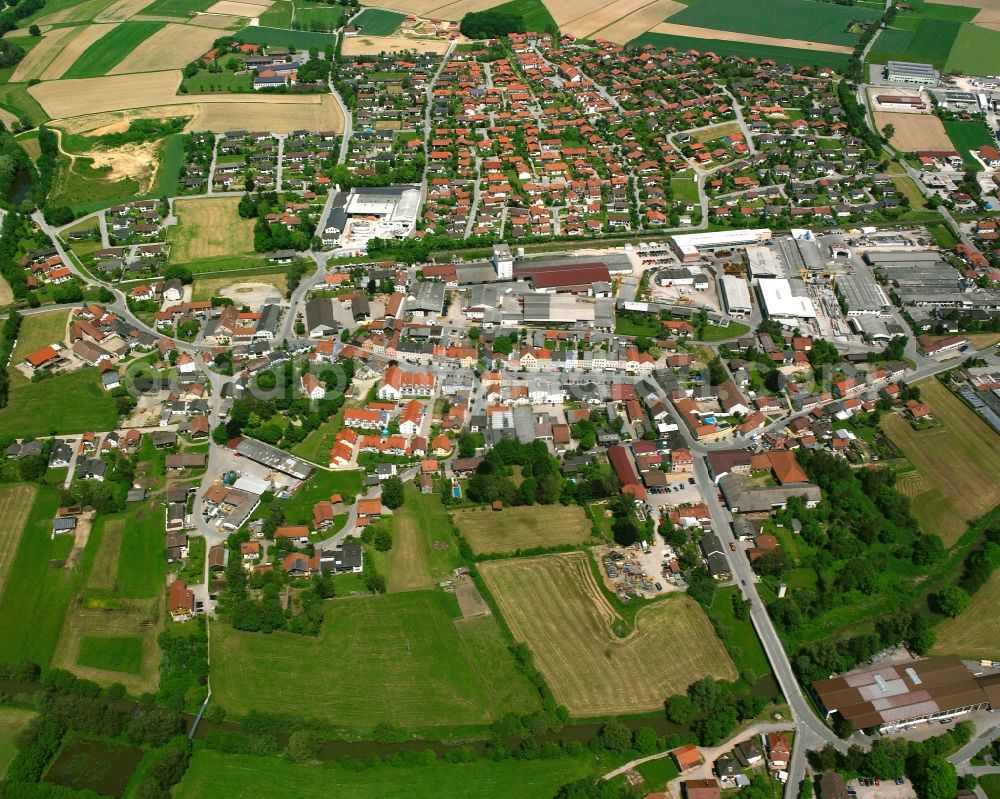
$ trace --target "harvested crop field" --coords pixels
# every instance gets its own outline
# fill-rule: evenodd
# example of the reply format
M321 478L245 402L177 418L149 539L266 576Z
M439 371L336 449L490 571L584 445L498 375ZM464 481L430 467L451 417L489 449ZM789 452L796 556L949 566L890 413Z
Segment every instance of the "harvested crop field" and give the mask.
M7 305L13 302L14 298L12 290L6 279L0 278L0 307Z
M62 48L55 58L50 61L40 75L41 79L47 81L59 79L88 48L116 26L112 24L82 26L66 29L73 31L73 35L64 40Z
M652 28L652 32L680 36L728 41L734 41L764 45L849 54L853 53L853 48L848 46L798 39L790 39L736 32L663 22Z
M500 511L493 511L487 506L454 511L451 517L476 554L487 552L509 552L536 547L549 547L586 542L590 537L590 522L580 506L540 505L504 508Z
M571 22L564 28L569 31L580 30L580 35L608 40L616 43L625 44L648 30L685 6L673 0L657 0L642 2L631 0L631 2L610 5ZM582 33L583 28L598 25L586 34Z
M134 75L121 75L47 82L31 87L28 91L43 107L50 117L56 119L113 110L168 104L175 97L181 82L181 71L175 70ZM192 102L190 97L179 98L183 103Z
M664 697L684 692L690 683L704 676L733 680L738 673L702 609L686 595L679 594L642 608L636 618L636 629L624 638L617 638L611 627L619 618L597 585L586 553L575 552L534 558L482 562L478 568L516 639L525 642L534 653L534 661L560 704L565 705L575 717L589 717L661 709Z
M253 251L253 221L240 218L237 212L238 198L221 198L217 199L177 200L173 205L174 213L178 218L178 225L168 228L168 239L171 244L171 262L186 262L218 257L248 254Z
M138 72L149 72L167 69L180 69L201 56L211 48L212 44L219 36L218 31L207 28L199 28L178 24L168 24L143 42L112 69L107 74L114 75Z
M220 0L207 9L205 13L212 14L218 14L229 15L239 17L258 17L270 7L271 3L258 4L246 2L239 0Z
M1000 603L1000 570L996 570L982 588L972 596L969 606L958 617L943 620L935 629L937 637L931 654L955 654L964 658L1000 660L1000 615L995 611Z
M163 22L126 22L116 26L107 34L88 48L64 74L65 78L87 78L104 76L120 62L129 55L146 40L164 27Z
M16 485L0 486L0 598L4 594L7 578L18 550L20 539L35 497L36 489L33 485L18 484Z
M883 430L932 488L912 498L912 511L926 532L939 534L947 545L953 544L965 530L968 521L978 518L1000 503L1000 482L995 478L1000 471L1000 446L994 431L958 397L933 378L916 384L920 388L922 401L929 404L940 425L916 432L898 413L884 416L882 422Z
M15 69L10 78L11 82L24 82L36 78L40 78L44 72L66 45L66 43L82 30L80 27L66 27L51 30L44 34L40 42L28 52Z
M419 53L437 53L442 54L447 51L449 43L445 40L434 38L415 38L398 35L381 37L369 36L347 37L343 40L342 51L344 56L375 55L381 52L389 52L407 50Z
M880 132L888 124L893 125L894 131L891 141L892 146L904 152L913 152L923 150L953 150L954 147L946 132L942 121L935 115L925 114L893 113L876 111L874 115L875 124Z
M233 29L239 27L245 22L245 18L228 15L212 15L203 13L196 16L187 24L191 26L201 26L216 29Z
M149 5L148 0L117 0L106 7L100 14L95 17L95 21L99 22L108 21L121 21L129 19Z
M498 6L497 0L457 0L453 2L438 6L427 12L424 16L434 19L439 19L455 21L459 21L465 13L482 11ZM379 31L372 31L373 36Z

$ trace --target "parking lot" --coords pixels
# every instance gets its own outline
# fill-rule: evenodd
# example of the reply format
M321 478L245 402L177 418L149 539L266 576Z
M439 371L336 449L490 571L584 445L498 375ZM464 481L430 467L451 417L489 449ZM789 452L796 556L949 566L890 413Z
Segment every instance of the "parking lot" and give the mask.
M848 794L859 799L915 799L917 793L909 779L889 780L880 780L856 779L848 781L847 786Z

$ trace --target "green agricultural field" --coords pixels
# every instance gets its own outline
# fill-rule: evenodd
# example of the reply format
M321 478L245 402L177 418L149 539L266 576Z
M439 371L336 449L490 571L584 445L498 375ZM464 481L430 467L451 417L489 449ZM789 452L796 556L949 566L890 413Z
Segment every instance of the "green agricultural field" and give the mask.
M362 29L364 35L371 35L382 36L389 35L396 31L405 19L405 15L395 12L371 8L364 10L352 20L352 24Z
M31 23L38 22L45 24L47 17L58 15L61 23L74 23L91 21L115 0L72 0L49 0L38 11L18 21L23 28L27 28Z
M137 675L142 673L143 638L136 636L87 636L82 637L77 661L80 666Z
M22 728L26 726L36 714L31 711L8 707L1 707L0 712L0 781L5 775L8 767L18 751L15 744L16 737Z
M944 69L955 46L961 28L968 27L958 20L926 19L919 19L913 29L890 29L881 34L867 60L870 63L885 63L890 60L906 60L930 63L940 69ZM1000 39L1000 32L995 35Z
M966 23L961 26L945 66L949 72L960 72L972 75L996 74L1000 67L1000 31L989 29Z
M68 537L61 536L53 540L51 536L51 524L60 503L60 491L53 488L40 488L34 502L0 601L0 626L5 632L0 638L0 661L16 660L26 658L47 667L57 646L67 610L74 595L86 581L99 541L100 536L92 536L75 568L65 569L61 562L66 558Z
M393 546L388 554L386 570L389 591L405 591L431 587L437 582L451 577L451 571L460 565L457 542L439 494L422 494L412 481L404 484L404 505L393 513Z
M239 75L228 72L214 73L206 69L201 69L192 77L185 77L182 82L182 86L188 93L197 94L208 94L221 92L242 93L248 93L253 92L253 77L248 74Z
M873 9L807 0L769 0L765 3L761 2L732 3L728 0L695 0L668 19L672 23L765 36L852 46L857 42L859 36L846 30L853 21L869 21L878 19L881 13Z
M979 162L971 155L971 151L988 144L994 144L993 138L985 124L980 121L945 121L944 124L946 132L955 147L962 154L967 170L977 171L982 168Z
M8 405L0 411L0 436L32 437L85 432L92 430L109 430L115 427L118 417L114 400L101 386L97 368L87 368L73 373L60 375L35 383L12 381Z
M288 30L276 28L256 27L248 27L233 35L244 43L254 43L264 45L307 49L316 48L322 52L328 47L334 46L336 37L330 34Z
M642 47L648 44L664 49L671 47L681 50L693 49L703 53L710 51L723 56L727 55L764 60L773 60L780 64L789 64L795 66L821 66L841 71L845 68L850 58L847 54L731 41L698 38L647 32L627 43L632 47ZM670 22L677 22L676 17L671 17Z
M331 6L323 4L301 3L296 3L295 16L295 24L311 31L333 31L339 27L345 11L339 6ZM362 12L376 11L381 14L395 14L395 12L379 11L371 9ZM405 19L404 14L399 16Z
M164 554L163 526L164 522L162 505L147 502L121 515L121 519L125 526L125 532L122 538L117 569L116 581L119 595L127 599L149 599L157 596L162 590L166 574L166 566ZM102 519L115 517L101 516Z
M259 16L259 24L264 27L290 29L292 25L292 16L294 5L293 0L278 0L269 9Z
M438 761L425 766L404 767L382 766L357 770L331 765L320 767L293 764L283 759L248 756L226 756L207 750L199 750L195 755L175 795L179 799L225 799L239 795L251 783L256 799L285 799L292 785L298 799L325 799L333 795L340 799L369 799L374 796L384 799L478 799L487 795L492 799L550 799L562 785L589 776L596 776L593 756L531 761L510 760L499 762L481 760L467 764L449 764Z
M142 10L143 15L156 16L166 16L189 17L194 12L201 12L207 10L217 0L153 0L153 2Z
M358 470L331 471L324 469L317 469L313 476L289 499L282 502L288 524L302 524L311 523L313 506L316 502L329 499L334 494L340 493L345 501L360 494L362 487L362 472Z
M67 78L86 78L103 76L144 41L166 25L162 22L123 22L114 27L110 31L84 51L62 77Z
M455 596L441 591L415 591L406 593L339 599L327 602L323 629L317 638L281 632L266 635L236 631L227 625L213 625L211 650L213 697L232 714L241 716L253 710L283 713L300 700L307 685L309 700L301 711L332 725L369 730L382 721L410 729L485 725L508 712L523 714L538 707L537 693L517 669L493 617L455 621L459 612ZM467 628L468 622L486 622Z
M545 5L541 0L509 0L511 1L495 7L490 11L516 14L520 15L524 23L524 29L530 31L558 31L558 26Z

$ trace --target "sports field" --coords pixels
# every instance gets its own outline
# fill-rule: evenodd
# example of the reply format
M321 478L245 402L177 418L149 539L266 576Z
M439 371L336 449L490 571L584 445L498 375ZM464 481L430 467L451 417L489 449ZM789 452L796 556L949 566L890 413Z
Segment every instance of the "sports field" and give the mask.
M995 478L1000 471L1000 443L995 432L956 396L934 379L919 382L922 401L929 404L940 425L926 430L916 431L898 414L884 415L882 425L889 438L898 446L930 488L911 497L913 512L924 530L941 536L947 546L954 543L964 531L969 520L976 519L1000 503L1000 482Z
M935 629L937 637L932 654L955 654L964 658L1000 660L1000 615L996 612L1000 603L1000 570L997 570L977 593L973 595L967 609L957 617L943 620Z
M651 711L662 707L664 697L684 692L689 684L700 677L710 676L732 680L738 675L735 666L701 608L686 595L678 594L641 609L636 619L636 629L624 638L617 638L611 629L618 617L596 583L586 553L576 552L530 558L484 562L478 567L515 638L528 644L534 655L535 662L556 697L576 718Z
M415 591L407 593L337 599L327 602L324 625L318 638L279 632L268 635L238 632L223 624L213 626L211 648L213 697L232 714L243 715L253 709L281 713L295 706L298 712L338 726L369 729L381 721L407 728L487 724L507 712L527 713L539 706L536 692L517 670L493 617L481 617L478 625L456 627L457 600L441 591Z
M670 23L786 39L823 42L834 44L852 46L857 42L859 36L846 30L853 21L877 20L881 12L871 8L840 5L809 0L759 0L735 4L727 0L693 0L687 7L669 18Z
M416 489L412 481L404 484L404 504L393 513L393 546L388 554L386 567L389 591L394 592L429 588L439 581L451 578L451 570L458 566L457 544L452 533L451 525L439 495L435 493L425 495Z
M584 543L590 539L591 524L582 508L575 505L564 506L560 505L506 507L500 511L492 511L488 506L458 510L451 514L462 535L468 542L476 554L487 552L512 552L522 549Z
M239 198L221 198L217 199L177 200L174 204L174 212L178 218L178 225L168 228L168 240L171 245L170 260L177 263L211 258L249 254L253 251L253 221L240 218L237 212Z
M35 486L26 484L0 486L0 597L3 596L6 585L35 496L36 490Z
M914 152L924 150L952 150L952 144L939 117L929 114L896 113L876 111L874 117L879 133L890 123L895 130L891 140L892 146L904 152Z
M971 151L976 150L981 146L988 144L992 145L994 142L986 125L980 121L969 121L951 120L944 123L945 129L956 150L963 156L967 170L978 171L983 169L982 164L972 156Z
M449 764L439 760L427 766L407 767L380 766L373 768L353 769L327 764L322 767L294 764L282 758L219 754L203 748L196 753L175 794L177 799L226 799L242 795L248 785L252 785L255 799L285 799L292 785L297 799L370 799L377 796L381 799L464 799L551 799L562 785L596 773L593 755L551 760L509 760L498 762L483 759L467 764Z
M8 405L0 410L0 436L7 435L19 437L43 436L113 429L118 420L115 402L101 386L97 368L87 368L70 374L61 374L38 383L12 379ZM67 402L67 397L73 397L73 403Z
M397 12L368 8L353 18L353 25L360 28L365 34L383 36L393 34L405 19L405 15Z
M7 769L17 752L15 741L18 734L36 714L31 711L10 707L0 707L0 781L5 776Z
M779 64L789 64L795 66L821 66L839 70L844 69L849 59L848 55L843 53L778 46L765 45L743 41L742 37L736 36L733 40L696 38L648 31L627 43L634 47L642 47L649 44L662 49L671 47L684 51L692 49L702 53L712 52L718 55L731 55L749 59L772 60Z
M123 22L112 29L84 51L63 76L70 79L98 77L109 73L114 67L147 39L164 27L163 22Z

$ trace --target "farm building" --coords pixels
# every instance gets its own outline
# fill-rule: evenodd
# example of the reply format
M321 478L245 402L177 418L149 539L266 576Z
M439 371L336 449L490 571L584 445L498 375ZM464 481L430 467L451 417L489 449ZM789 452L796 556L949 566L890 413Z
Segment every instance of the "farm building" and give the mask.
M828 716L837 711L858 729L877 728L883 733L899 731L920 723L951 718L981 709L1000 707L1000 682L995 675L976 678L956 655L945 655L814 682L812 686L814 695Z

